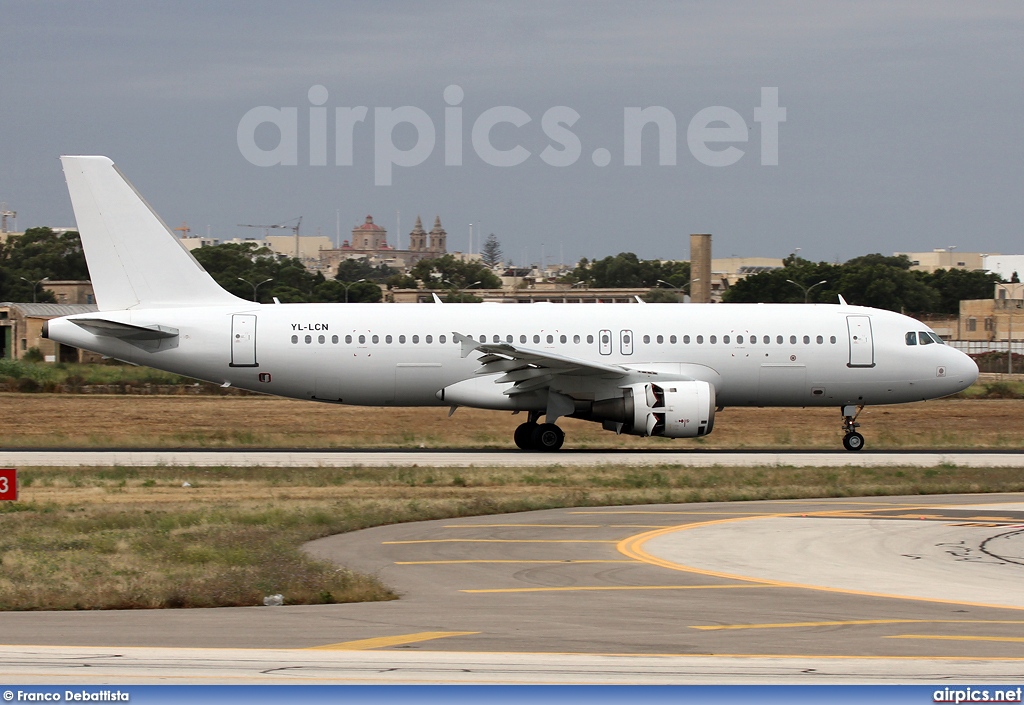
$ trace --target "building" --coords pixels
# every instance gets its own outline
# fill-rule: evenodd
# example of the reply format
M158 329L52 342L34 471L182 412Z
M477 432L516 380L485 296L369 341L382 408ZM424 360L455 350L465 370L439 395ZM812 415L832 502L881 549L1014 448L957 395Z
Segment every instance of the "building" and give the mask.
M589 289L561 284L556 286L539 286L535 288L503 289L464 289L458 291L468 299L472 297L483 299L485 303L637 303L636 297L647 295L651 288L613 288ZM444 290L406 289L395 289L385 293L386 300L398 303L430 303L434 301L432 294L436 293L442 298L447 297L448 292Z
M961 340L992 342L1024 339L1024 284L1017 283L994 284L994 295L993 299L965 300L960 302L959 328L957 338Z
M0 303L0 358L21 359L30 349L38 349L46 362L95 362L101 359L99 355L42 338L43 323L51 319L69 315L94 312L98 311L96 304Z
M964 269L982 271L986 269L985 258L993 255L983 253L957 252L955 245L947 248L937 248L929 252L895 252L894 256L906 256L911 262L910 270L932 273L939 269Z
M428 233L423 227L421 217L417 216L415 226L409 234L409 249L400 251L387 243L387 230L374 222L372 216L368 215L363 223L353 228L350 239L344 241L340 248L325 248L320 251L318 268L326 273L336 272L341 261L352 259L364 259L370 264L375 266L386 265L392 268L405 271L423 259L439 257L447 253L447 234L441 224L439 216L435 217L433 228Z
M1011 281L1016 273L1019 280L1024 274L1024 255L1003 255L993 254L984 256L984 262L983 266L986 271L997 274L1005 281Z
M85 280L48 280L43 283L43 289L52 292L58 304L96 304L95 295L91 281Z

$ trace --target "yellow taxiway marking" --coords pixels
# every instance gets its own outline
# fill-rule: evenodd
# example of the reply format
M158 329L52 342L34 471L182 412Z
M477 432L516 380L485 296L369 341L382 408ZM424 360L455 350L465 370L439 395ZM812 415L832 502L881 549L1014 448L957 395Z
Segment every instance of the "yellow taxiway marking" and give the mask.
M381 545L420 544L443 543L613 543L619 543L615 540L588 540L566 539L428 539L424 540L386 541Z
M430 565L453 564L472 564L476 563L493 564L521 564L525 563L552 564L600 563L619 563L634 564L639 562L628 559L589 559L533 560L498 559L463 559L461 560L439 560L417 561L395 561L394 565Z
M664 525L618 524L460 524L458 525L444 525L444 528L453 529L476 528L555 528L580 529L617 528L647 528L651 529L662 528Z
M1024 607L907 595L903 595L799 583L740 575L698 568L677 563L647 553L643 548L643 544L650 540L667 534L721 524L793 516L792 512L774 514L762 514L754 516L736 517L672 526L636 535L620 541L617 547L620 552L628 557L667 569L724 579L743 581L766 586L812 590L839 594L925 602L943 604L951 604L1020 611ZM811 517L835 516L841 514L843 510L832 510L805 514Z
M456 632L425 632L385 637L377 637L312 647L306 650L360 651L408 644L449 637L478 634L480 632L469 632L460 631Z
M767 585L733 585L675 585L653 586L576 586L554 587L505 588L487 589L473 589L459 590L464 593L510 593L588 591L624 591L647 590L696 590L719 589L748 589L774 587Z
M933 640L972 641L1008 642L1020 643L1024 643L1024 637L975 636L941 635L917 635L910 634L906 635L898 635L883 637L890 639L910 639Z
M910 619L868 619L864 620L827 621L811 622L751 624L727 625L703 625L691 626L690 628L704 631L793 628L842 626L905 624L1001 624L1022 625L1024 621L1016 620L932 620Z

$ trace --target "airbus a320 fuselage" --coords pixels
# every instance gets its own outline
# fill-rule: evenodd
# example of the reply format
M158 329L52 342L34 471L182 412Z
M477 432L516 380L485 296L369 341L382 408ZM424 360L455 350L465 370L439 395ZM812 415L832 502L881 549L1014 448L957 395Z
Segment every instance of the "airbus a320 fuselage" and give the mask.
M847 450L864 447L855 421L859 407L939 398L964 389L977 379L978 368L968 356L946 345L925 324L894 312L848 305L739 304L731 305L625 304L451 304L435 305L325 304L258 304L234 297L215 283L106 157L63 157L64 168L100 311L51 320L45 333L54 340L123 360L223 384L282 396L332 403L377 406L465 406L527 413L527 421L516 430L515 443L522 449L558 450L565 436L555 422L564 416L591 420L616 433L681 438L704 436L713 430L716 410L726 406L832 406L841 408Z

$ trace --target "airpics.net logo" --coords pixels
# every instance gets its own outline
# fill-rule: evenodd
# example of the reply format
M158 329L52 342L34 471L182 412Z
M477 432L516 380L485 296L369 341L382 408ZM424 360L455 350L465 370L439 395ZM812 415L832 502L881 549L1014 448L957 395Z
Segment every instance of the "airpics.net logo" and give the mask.
M374 107L372 117L374 184L391 186L395 167L410 168L423 164L433 153L438 142L437 128L429 113L418 107L408 105L399 107ZM258 106L248 111L237 124L237 143L242 156L253 165L264 167L299 165L299 107ZM726 106L711 106L698 111L688 122L685 135L690 154L700 163L713 168L734 165L746 155L739 146L749 141L749 127L742 113ZM657 138L659 166L677 165L677 118L670 110L660 106L623 108L621 166L642 166L643 135ZM503 168L515 167L528 161L535 155L517 142L512 148L497 148L492 141L492 130L504 123L525 130L534 117L516 106L503 105L486 109L473 119L468 131L473 153L483 164ZM567 167L578 163L585 150L580 138L572 129L582 116L569 106L552 106L541 115L540 129L550 143L535 156L551 167ZM761 87L760 105L753 108L752 119L759 125L760 165L774 166L779 164L779 125L786 121L786 109L778 105L778 87ZM443 144L444 166L461 166L464 162L465 125L469 121L461 105L466 94L459 85L451 85L444 89ZM329 125L328 90L322 85L313 85L308 92L308 165L327 166ZM370 109L365 106L333 108L334 166L353 166L356 134L371 129L366 123ZM277 144L270 149L257 143L257 133L265 124L277 129ZM590 159L597 168L612 165L613 153L606 147L591 150ZM408 149L395 144L395 131L407 124L417 137ZM656 129L644 131L649 124Z

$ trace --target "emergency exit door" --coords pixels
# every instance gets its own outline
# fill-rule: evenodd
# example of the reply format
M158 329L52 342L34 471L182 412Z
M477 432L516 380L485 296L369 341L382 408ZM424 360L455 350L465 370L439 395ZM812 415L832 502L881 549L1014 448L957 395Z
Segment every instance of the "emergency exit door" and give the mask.
M236 314L232 316L231 337L231 367L258 367L256 356L256 322L257 316L252 314Z
M849 367L874 367L872 330L869 316L848 316L849 350Z

